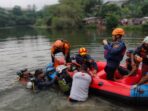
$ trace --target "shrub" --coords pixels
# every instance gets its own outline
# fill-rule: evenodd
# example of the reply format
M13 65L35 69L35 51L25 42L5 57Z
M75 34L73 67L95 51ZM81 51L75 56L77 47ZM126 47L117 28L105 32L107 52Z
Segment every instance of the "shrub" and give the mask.
M63 17L54 17L52 20L52 27L58 29L71 28L78 26L77 25L74 21L74 20L69 18Z
M144 32L148 32L148 23L142 25L142 29Z
M105 20L106 22L106 27L109 29L113 29L113 28L117 27L118 23L118 17L115 15L114 14L106 16Z

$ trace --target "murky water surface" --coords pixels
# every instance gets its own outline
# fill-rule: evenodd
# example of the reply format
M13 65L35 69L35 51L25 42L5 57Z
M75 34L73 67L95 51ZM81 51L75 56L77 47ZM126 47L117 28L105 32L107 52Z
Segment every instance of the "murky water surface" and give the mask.
M111 39L110 33L105 32L97 30L61 31L54 31L37 29L25 28L15 28L13 29L0 29L0 102L0 111L43 111L41 110L48 111L143 111L148 109L141 109L134 107L126 106L117 102L114 103L104 98L98 97L91 95L87 101L83 103L76 104L72 104L67 101L67 97L62 94L61 92L56 89L52 88L47 91L43 91L35 94L31 92L17 82L16 77L16 71L21 70L19 69L28 68L31 72L37 68L44 68L51 60L50 55L50 51L51 45L55 40L60 39L67 39L71 44L72 49L71 52L72 54L76 54L81 46L88 48L90 55L96 60L100 60L104 61L102 39L106 38L107 39ZM124 38L128 48L134 48L138 46L141 42L144 37L143 33L138 31L128 32Z

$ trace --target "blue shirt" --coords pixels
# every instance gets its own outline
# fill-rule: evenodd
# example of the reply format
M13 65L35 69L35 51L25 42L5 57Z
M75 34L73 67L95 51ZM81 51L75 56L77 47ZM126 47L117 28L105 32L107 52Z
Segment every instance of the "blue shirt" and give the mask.
M92 57L87 54L86 56L82 56L79 54L77 54L75 58L77 63L84 66L86 68L91 68L89 69L93 68L98 71L98 67L96 63L92 58L90 58ZM90 63L90 61L91 61L91 62Z
M110 43L106 45L104 45L104 49L105 49L104 55L107 61L107 63L110 63L110 65L119 65L121 60L122 60L126 50L126 48L125 44L122 40L118 40L118 41L111 43Z

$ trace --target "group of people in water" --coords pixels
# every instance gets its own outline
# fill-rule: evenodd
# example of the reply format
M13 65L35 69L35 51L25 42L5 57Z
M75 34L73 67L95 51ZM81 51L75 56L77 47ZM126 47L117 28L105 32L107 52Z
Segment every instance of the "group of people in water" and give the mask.
M99 68L97 64L93 58L88 54L88 50L86 48L82 47L79 49L78 53L74 57L70 57L70 43L66 40L56 40L53 44L51 49L51 53L52 63L48 64L48 65L45 70L41 69L37 69L34 74L32 74L26 69L22 70L17 73L19 75L20 79L25 78L30 79L25 81L32 81L33 81L33 85L29 82L27 83L27 87L30 88L34 89L36 88L40 90L45 89L49 87L54 84L58 84L60 88L65 94L69 95L69 101L73 102L84 101L88 98L89 87L92 81L92 77L97 75L98 70ZM106 64L107 63L105 67L106 77L107 80L115 81L114 74L115 76L115 72L117 69L119 73L124 76L134 76L138 73L137 72L141 62L142 66L141 70L142 72L142 76L141 80L133 87L136 87L148 81L148 36L144 38L144 39L141 45L134 50L130 50L126 51L126 45L122 39L125 34L125 31L121 28L115 28L112 32L112 42L107 41L109 40L104 40L102 41L104 46L104 56L106 60ZM59 61L55 57L57 53L61 53L62 52L65 58L65 62L64 60L63 63L59 63ZM120 66L120 62L121 62L125 54L125 52L127 57L126 62L126 67ZM71 71L75 75L71 76L70 76ZM62 67L58 67L60 64Z

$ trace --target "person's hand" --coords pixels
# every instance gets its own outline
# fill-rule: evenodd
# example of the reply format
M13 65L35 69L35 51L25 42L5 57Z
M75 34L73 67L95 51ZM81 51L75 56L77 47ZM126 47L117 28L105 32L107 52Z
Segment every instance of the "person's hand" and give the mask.
M87 71L92 77L93 73L88 67Z
M95 77L96 77L96 73L93 72L92 76Z
M96 76L97 70L93 70L93 74L95 74Z
M104 45L107 45L108 43L106 39L105 39L102 41Z
M138 87L138 85L136 84L132 86L132 89L134 89Z
M90 71L90 75L93 77L95 77L97 72L95 69L94 71Z

